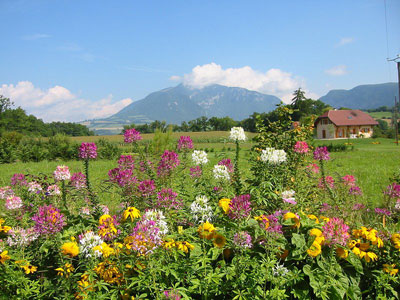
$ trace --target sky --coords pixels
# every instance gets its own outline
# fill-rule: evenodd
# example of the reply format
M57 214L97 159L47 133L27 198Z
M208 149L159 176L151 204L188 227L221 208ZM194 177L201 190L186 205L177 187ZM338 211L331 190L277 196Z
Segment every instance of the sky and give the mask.
M370 0L302 1L284 0L280 1L190 0L149 1L7 0L0 0L0 94L10 98L15 104L45 121L79 121L110 116L134 101L140 100L152 92L182 83L197 88L216 83L224 85L241 87L277 96L288 103L294 90L300 87L307 92L307 96L317 99L332 89L350 89L361 84L372 84L397 81L396 63L386 61L400 54L400 0Z

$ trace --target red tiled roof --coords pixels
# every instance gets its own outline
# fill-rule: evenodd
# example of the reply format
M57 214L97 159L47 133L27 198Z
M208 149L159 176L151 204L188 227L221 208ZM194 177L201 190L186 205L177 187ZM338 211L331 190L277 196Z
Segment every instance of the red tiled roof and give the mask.
M317 118L314 124L316 125L320 118L329 118L336 126L340 126L363 125L378 125L378 122L374 120L371 116L366 113L359 110L337 110L333 111L329 111L325 113Z

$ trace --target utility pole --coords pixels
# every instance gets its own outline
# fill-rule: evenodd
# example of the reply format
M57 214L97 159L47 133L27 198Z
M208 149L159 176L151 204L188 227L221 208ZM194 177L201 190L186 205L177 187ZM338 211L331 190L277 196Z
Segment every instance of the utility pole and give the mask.
M395 96L394 115L394 119L395 125L394 123L395 134L396 144L399 145L398 136L398 108L400 100L400 54L398 54L396 58L390 59L389 58L386 60L391 61L393 61L397 63L398 77L398 88L399 100L398 102Z

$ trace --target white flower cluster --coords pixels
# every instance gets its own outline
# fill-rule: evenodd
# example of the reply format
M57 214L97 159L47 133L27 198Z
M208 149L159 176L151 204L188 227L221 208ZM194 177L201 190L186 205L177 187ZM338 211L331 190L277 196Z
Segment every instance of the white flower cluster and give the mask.
M243 128L241 127L232 127L230 133L230 139L236 141L244 141L246 140L246 136Z
M47 191L48 195L53 196L62 194L61 193L61 192L58 186L56 185L50 185L49 187L48 185Z
M282 198L285 199L289 199L294 198L295 192L294 190L287 190L283 192L282 193Z
M277 263L273 268L273 275L274 277L278 277L285 276L289 271L283 264L281 265Z
M92 256L94 254L95 257L99 257L103 254L98 250L94 251L93 250L94 247L99 246L104 242L99 235L96 234L91 231L87 231L82 237L80 240L80 252L84 254L87 258Z
M7 241L8 245L12 247L15 246L19 248L20 247L25 247L29 245L32 241L36 240L39 236L39 234L35 231L33 227L26 229L21 228L19 227L15 227L8 232L8 236Z
M202 165L207 163L208 162L207 153L205 151L199 150L194 150L194 151L192 155L192 159L194 163L194 164L198 165Z
M42 188L40 184L36 182L32 181L34 182L29 182L28 185L28 191L32 193L38 193L42 191Z
M228 170L228 168L224 165L215 165L213 170L214 178L218 180L222 179L223 180L230 180L230 176Z
M13 196L14 194L14 193L11 187L9 186L4 186L6 187L1 187L0 190L0 199L5 199L9 197L9 196Z
M205 196L197 196L194 202L193 202L190 207L193 215L193 219L197 222L201 223L208 222L206 221L211 222L213 215L212 208L208 204L208 198Z
M266 148L264 151L263 149L261 155L261 159L263 162L267 162L273 164L279 164L284 162L287 160L287 156L285 151L283 150L277 150L273 148Z
M159 234L164 235L166 235L168 232L168 225L166 221L165 222L166 217L164 216L162 211L156 209L147 210L143 217L143 219L150 220L155 222L155 226L159 228L160 229Z

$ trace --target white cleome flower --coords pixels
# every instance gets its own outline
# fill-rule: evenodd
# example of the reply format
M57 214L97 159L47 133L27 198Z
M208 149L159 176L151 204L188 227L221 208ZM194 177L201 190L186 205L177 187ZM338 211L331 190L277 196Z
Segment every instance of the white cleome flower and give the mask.
M95 257L99 257L103 254L101 252L97 250L93 251L93 247L100 246L103 242L103 241L100 236L96 234L91 231L87 231L80 239L79 244L80 242L80 252L84 254L87 258L92 256L93 254Z
M192 155L192 159L194 163L194 164L198 165L202 165L207 163L208 162L207 153L205 151L199 150L194 150L194 151Z
M192 203L190 207L192 214L193 219L197 222L201 223L208 222L206 221L211 222L211 220L213 216L212 208L208 204L208 198L205 196L197 196L195 201Z
M215 165L213 170L214 178L218 180L222 179L223 180L229 180L230 178L229 171L228 173L228 168L224 165Z
M262 150L261 157L260 157L263 162L267 162L271 164L279 164L285 162L287 159L286 152L283 150L277 150L273 148L267 148L264 150Z
M230 139L236 141L244 141L246 140L246 136L243 128L241 127L232 127L230 133Z
M151 209L147 211L146 211L143 217L144 219L153 221L155 222L155 226L159 228L160 229L159 233L162 235L164 235L168 233L168 225L166 221L165 222L166 217L164 216L162 211L155 209Z

